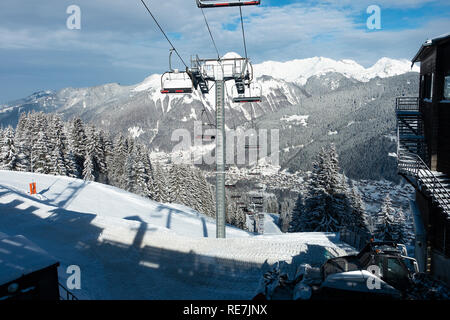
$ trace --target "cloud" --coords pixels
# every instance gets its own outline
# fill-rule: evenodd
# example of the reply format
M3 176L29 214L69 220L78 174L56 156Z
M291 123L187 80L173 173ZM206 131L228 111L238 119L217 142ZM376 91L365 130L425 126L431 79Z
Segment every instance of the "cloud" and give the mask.
M73 63L85 66L73 77L124 82L139 82L150 73L163 73L168 67L168 51L170 47L156 25L139 0L77 0L76 4L81 8L82 19L81 30L67 30L66 25L66 8L75 2L71 0L50 1L2 0L0 6L0 58L0 67L11 72L31 74L36 71L52 74L60 72L77 72ZM337 59L352 59L366 66L371 65L383 56L395 58L411 58L425 39L449 31L450 25L449 18L436 16L431 19L408 17L408 8L412 10L428 5L445 4L431 0L360 0L330 0L326 1L306 0L302 1L290 1L285 5L244 7L245 27L249 55L255 63L271 60L284 61L315 56L321 56ZM194 0L145 1L184 59L188 64L190 55L198 54L203 57L215 57L215 51L208 34L201 11L196 6ZM243 46L238 8L204 9L218 48L222 54L233 50L243 55ZM383 8L394 8L396 13L404 11L404 16L396 16L401 27L402 19L408 18L408 24L397 30L387 29L369 32L365 25L366 7L374 3ZM52 78L47 76L50 87ZM182 64L174 58L174 64ZM58 85L66 85L59 80Z

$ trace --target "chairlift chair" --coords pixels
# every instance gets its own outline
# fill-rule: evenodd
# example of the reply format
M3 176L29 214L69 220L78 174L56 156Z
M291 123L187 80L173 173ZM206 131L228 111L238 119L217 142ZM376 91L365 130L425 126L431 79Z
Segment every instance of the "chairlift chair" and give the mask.
M241 82L236 82L232 90L232 97L233 95L232 101L235 103L242 103L261 102L262 93L262 89L260 85L256 83L252 82L245 84Z
M177 69L173 69L171 60L174 49L170 49L169 58L169 71L164 73L161 77L161 93L166 94L188 93L192 93L193 89L193 83L191 78L187 71L180 71Z
M247 0L249 1L233 0L224 1L218 0L196 0L198 8L210 8L223 7L240 6L259 5L261 1L259 0Z
M184 93L192 93L193 89L192 88L192 81L187 72L179 71L176 69L164 73L161 77L161 93L165 94Z

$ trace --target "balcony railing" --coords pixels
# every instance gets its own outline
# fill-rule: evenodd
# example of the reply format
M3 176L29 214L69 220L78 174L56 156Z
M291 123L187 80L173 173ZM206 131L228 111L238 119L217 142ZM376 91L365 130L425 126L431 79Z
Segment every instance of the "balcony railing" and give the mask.
M396 100L396 111L419 111L419 98L417 97L397 97Z

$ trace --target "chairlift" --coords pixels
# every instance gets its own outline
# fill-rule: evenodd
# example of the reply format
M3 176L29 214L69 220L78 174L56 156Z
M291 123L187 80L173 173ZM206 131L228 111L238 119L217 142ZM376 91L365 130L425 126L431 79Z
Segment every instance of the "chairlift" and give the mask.
M240 6L259 5L261 1L259 0L248 0L250 1L232 0L224 1L218 0L196 0L198 8L210 8L223 7Z
M176 70L169 71L163 74L161 78L161 93L165 94L182 93L192 93L193 89L192 88L192 81L188 74L179 70L175 69Z
M260 173L256 172L252 172L248 173L248 175L260 175Z
M236 82L232 89L232 101L235 103L242 103L261 102L262 92L262 86L257 83L251 82L247 84L240 82Z
M172 69L171 59L173 51L171 48L169 56L169 71L164 73L161 77L161 93L166 94L191 93L192 93L193 89L193 85L192 80L189 74L185 71L180 71L177 69Z
M225 187L228 188L233 188L237 185L233 184L225 184Z
M238 199L242 197L239 195L232 195L231 198L234 199Z

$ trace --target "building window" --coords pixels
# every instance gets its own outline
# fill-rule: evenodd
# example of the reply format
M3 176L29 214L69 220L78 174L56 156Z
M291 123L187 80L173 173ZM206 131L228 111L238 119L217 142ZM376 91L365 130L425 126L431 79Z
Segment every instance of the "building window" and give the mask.
M429 73L429 74L424 75L423 82L422 81L423 95L423 99L427 99L431 100L432 98L433 87L434 75L433 73Z
M443 95L445 100L450 100L450 74L448 75L446 75L444 79L444 93Z

